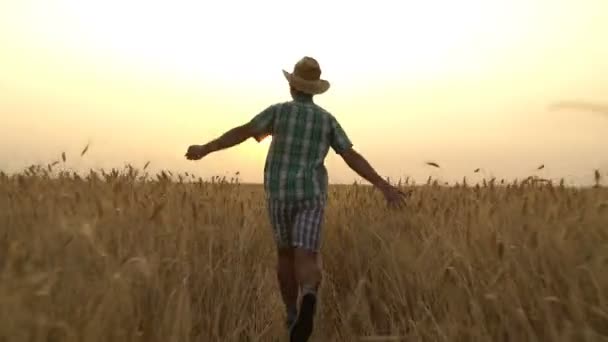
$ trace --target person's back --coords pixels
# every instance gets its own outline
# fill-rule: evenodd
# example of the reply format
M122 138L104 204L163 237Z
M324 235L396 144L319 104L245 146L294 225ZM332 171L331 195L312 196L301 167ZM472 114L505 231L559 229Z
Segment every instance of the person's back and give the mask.
M334 116L313 102L312 96L292 90L293 101L272 105L255 118L252 123L262 134L254 137L260 142L268 134L272 135L272 140L265 163L264 174L264 181L267 198L275 200L300 200L327 197L328 177L324 162L330 148L339 154L353 145Z

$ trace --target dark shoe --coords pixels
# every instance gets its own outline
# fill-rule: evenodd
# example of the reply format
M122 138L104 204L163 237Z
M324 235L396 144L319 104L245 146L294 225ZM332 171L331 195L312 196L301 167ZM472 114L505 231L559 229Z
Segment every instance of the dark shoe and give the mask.
M316 299L315 295L310 293L303 296L298 317L290 332L290 342L307 342L312 333L313 329L313 322L315 313Z

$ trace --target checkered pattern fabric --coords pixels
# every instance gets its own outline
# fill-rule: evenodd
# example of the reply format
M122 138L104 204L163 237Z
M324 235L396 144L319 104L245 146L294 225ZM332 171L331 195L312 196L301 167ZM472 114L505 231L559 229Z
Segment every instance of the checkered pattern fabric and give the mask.
M255 132L255 139L259 142L271 134L272 140L267 156L264 169L264 180L265 188L268 199L291 200L301 200L327 196L328 177L324 162L330 148L339 154L352 147L352 143L334 116L313 102L311 98L297 98L292 101L272 105L253 118L251 124Z
M279 248L296 247L318 252L321 244L321 237L323 220L326 201L323 197L319 198L293 201L273 200L268 200L268 210L273 229L275 241Z

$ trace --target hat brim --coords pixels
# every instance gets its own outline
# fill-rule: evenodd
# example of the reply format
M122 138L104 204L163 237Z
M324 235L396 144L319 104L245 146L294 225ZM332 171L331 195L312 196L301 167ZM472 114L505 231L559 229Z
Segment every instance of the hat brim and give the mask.
M330 87L330 83L326 80L320 79L321 80L312 81L306 80L292 74L284 70L283 69L283 74L290 85L297 90L309 94L317 95L325 93Z

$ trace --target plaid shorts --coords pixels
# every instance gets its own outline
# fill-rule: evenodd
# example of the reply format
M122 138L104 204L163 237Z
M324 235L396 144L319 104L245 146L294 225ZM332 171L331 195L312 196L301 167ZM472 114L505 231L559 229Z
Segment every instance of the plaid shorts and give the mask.
M324 215L324 211L326 202L324 198L311 199L296 201L268 200L268 210L276 244L279 248L292 247L298 247L314 251L319 251L321 243L321 234Z

